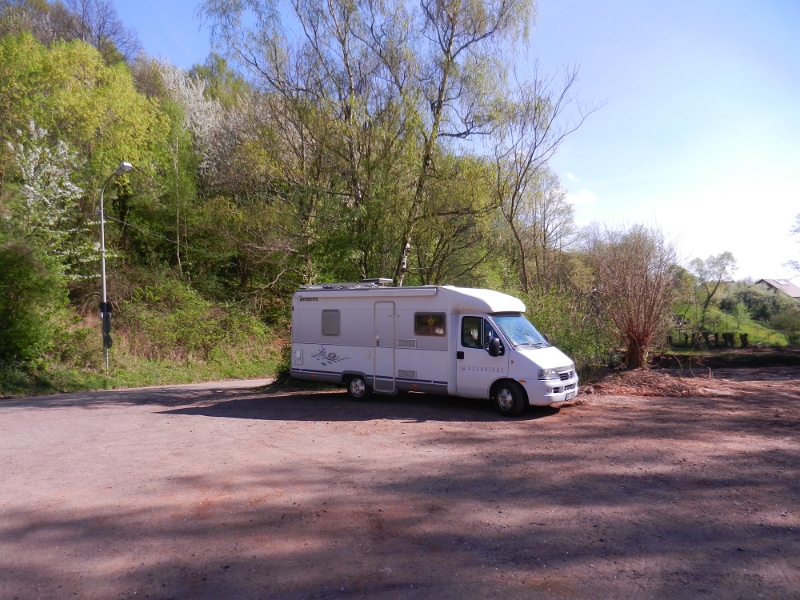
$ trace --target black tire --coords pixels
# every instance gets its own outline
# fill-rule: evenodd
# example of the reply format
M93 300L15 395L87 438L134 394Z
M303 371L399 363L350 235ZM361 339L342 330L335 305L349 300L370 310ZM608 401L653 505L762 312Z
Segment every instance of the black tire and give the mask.
M527 405L527 396L524 389L517 383L513 381L504 381L495 385L493 393L493 399L498 412L505 416L517 416L521 414Z
M372 389L367 384L364 377L357 375L348 379L347 384L347 393L353 400L360 401L366 400L370 398L372 394Z

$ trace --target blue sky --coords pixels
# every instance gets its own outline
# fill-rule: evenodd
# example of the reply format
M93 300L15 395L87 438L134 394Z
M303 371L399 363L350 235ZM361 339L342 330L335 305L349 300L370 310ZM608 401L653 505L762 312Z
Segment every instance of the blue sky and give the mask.
M579 223L599 222L613 225L636 222L660 225L676 242L685 261L730 250L740 264L735 278L776 278L797 275L781 264L800 257L800 245L788 233L800 208L800 4L794 0L674 0L670 3L654 3L637 0L541 0L538 5L538 24L531 33L529 49L517 57L521 73L536 58L545 70L554 71L567 64L580 64L579 100L602 105L565 143L551 163L574 202ZM137 30L146 52L185 67L203 61L209 52L209 37L197 18L195 0L114 0L124 24Z

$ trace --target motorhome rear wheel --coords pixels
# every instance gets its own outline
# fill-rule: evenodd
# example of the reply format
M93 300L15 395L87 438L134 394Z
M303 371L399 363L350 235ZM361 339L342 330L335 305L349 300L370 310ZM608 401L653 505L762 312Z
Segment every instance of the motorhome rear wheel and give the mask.
M355 400L367 400L371 395L372 390L366 383L363 377L359 376L354 376L347 382L347 391L350 397Z

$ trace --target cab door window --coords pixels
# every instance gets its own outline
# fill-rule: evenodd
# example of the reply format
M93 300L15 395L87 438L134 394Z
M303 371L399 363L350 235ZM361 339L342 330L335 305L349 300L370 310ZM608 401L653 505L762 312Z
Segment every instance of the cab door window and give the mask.
M488 321L480 317L462 317L461 340L462 347L469 348L483 349L488 351L491 340L498 337L498 335Z
M483 319L484 327L483 348L488 351L492 339L499 337L487 320Z
M462 347L469 348L483 348L483 330L484 328L483 319L479 317L462 317L461 340Z

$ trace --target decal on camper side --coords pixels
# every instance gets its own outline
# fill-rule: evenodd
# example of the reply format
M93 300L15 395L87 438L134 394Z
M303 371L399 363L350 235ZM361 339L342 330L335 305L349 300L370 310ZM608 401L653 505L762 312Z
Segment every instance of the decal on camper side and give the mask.
M498 367L476 366L472 365L470 366L461 366L458 370L462 372L466 371L483 372L489 372L496 373L505 374L505 369L502 367Z
M325 366L329 364L337 363L345 360L349 360L350 357L345 357L337 355L335 352L328 352L324 346L320 346L319 352L311 356Z

